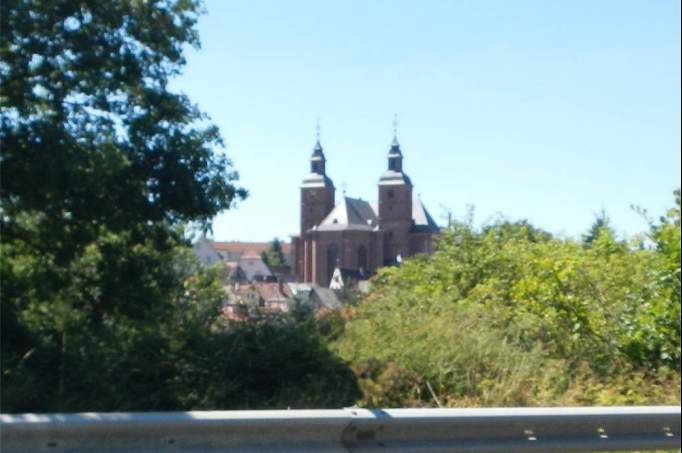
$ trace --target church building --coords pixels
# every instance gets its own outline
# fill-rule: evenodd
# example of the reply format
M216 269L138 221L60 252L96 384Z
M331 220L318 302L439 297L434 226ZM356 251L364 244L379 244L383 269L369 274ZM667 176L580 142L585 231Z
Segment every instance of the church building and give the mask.
M301 187L300 235L292 237L292 258L297 281L329 286L336 268L366 279L380 267L398 263L405 257L421 253L432 253L434 237L440 229L419 199L414 197L411 180L403 170L403 156L395 134L388 155L388 167L380 177L378 185L378 201L373 203L344 196L335 205L335 187L326 172L326 159L318 136L310 161L310 173L304 178Z

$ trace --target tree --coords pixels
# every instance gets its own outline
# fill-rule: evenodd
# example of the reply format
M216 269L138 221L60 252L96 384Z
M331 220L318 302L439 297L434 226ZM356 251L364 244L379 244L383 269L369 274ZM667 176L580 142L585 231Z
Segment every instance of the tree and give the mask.
M266 252L262 252L261 257L265 264L269 266L281 266L287 264L282 250L282 246L280 241L278 238L274 238L271 244L270 249Z
M583 243L589 246L602 234L608 233L612 236L615 236L615 233L612 228L610 223L610 219L603 208L596 216L594 221L588 232L583 235Z
M661 354L673 360L677 357L677 363L679 367L681 324L682 276L681 267L681 224L681 193L679 187L674 193L675 205L659 218L658 223L650 222L649 237L654 244L660 263L656 270L656 276L662 287L662 292L666 297L660 305L652 306L650 316L654 321L657 328L648 334L658 335L666 341L661 346Z
M183 47L199 45L195 24L201 8L195 0L101 2L97 0L7 0L0 5L1 69L0 123L2 190L0 224L3 234L0 257L2 295L3 403L26 384L58 409L70 408L69 376L84 370L79 361L95 365L98 371L123 358L145 339L149 348L164 342L149 333L173 321L176 307L182 303L188 278L177 265L186 243L182 226L189 221L209 230L211 218L247 194L235 184L237 177L228 158L214 149L222 144L219 131L187 97L169 90L168 82L184 65ZM141 370L152 374L154 361L139 355Z
M214 215L246 196L228 159L213 150L222 143L217 129L186 97L168 90L168 81L183 65L182 47L199 44L194 26L200 9L198 1L9 0L0 4L2 89L0 126L2 183L0 264L2 324L2 412L167 410L348 405L360 395L353 375L345 364L326 349L319 336L306 323L284 318L256 325L225 324L220 311L225 298L220 269L200 266L192 255L184 230L188 221L207 231Z

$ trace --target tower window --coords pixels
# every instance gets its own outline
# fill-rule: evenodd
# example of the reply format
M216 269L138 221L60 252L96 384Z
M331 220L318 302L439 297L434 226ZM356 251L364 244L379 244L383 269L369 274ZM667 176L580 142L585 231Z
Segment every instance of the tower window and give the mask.
M390 198L394 198L395 194L393 190L389 190L388 193L388 197Z

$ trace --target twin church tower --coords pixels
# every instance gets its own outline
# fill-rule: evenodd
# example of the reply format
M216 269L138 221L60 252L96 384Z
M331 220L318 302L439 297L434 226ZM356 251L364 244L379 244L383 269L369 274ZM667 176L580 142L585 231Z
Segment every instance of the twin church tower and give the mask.
M410 178L403 172L403 156L395 133L388 155L388 168L380 177L378 185L378 202L373 203L344 196L335 206L335 186L326 173L326 159L318 137L310 159L310 173L304 178L301 187L300 235L292 237L293 262L298 281L328 286L336 267L359 278L367 278L381 266L395 264L405 257L420 253L431 253L433 246L433 236L438 233L439 228L419 199L413 197L413 188Z

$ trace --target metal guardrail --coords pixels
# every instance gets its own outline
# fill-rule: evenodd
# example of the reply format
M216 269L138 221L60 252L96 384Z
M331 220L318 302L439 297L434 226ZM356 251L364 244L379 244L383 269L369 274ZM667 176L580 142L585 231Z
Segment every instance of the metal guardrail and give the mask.
M206 412L39 414L0 415L1 451L7 453L33 451L58 452L132 452L163 451L202 452L220 450L251 452L358 452L381 451L421 453L498 452L559 452L672 449L680 449L680 407L670 406L647 407L457 409L400 409L372 410L351 408L332 410L226 411Z

